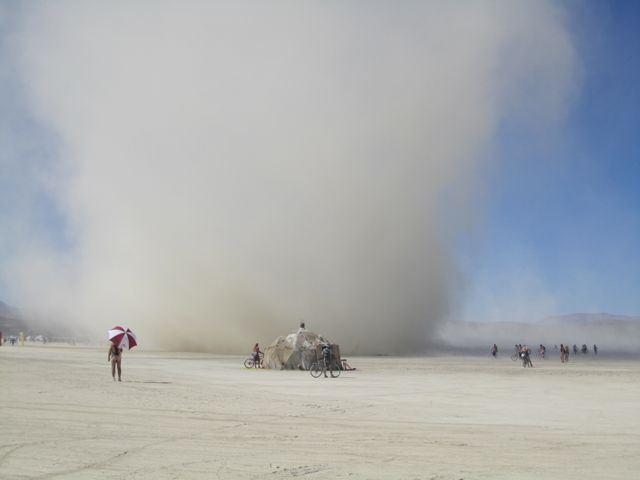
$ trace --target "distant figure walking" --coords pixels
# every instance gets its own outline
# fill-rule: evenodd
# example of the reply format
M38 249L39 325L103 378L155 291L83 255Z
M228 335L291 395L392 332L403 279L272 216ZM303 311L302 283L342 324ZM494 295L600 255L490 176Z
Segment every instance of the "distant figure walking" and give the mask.
M496 344L494 344L491 349L491 355L495 358L497 358L498 348Z
M597 355L598 353L598 348L596 344L594 344L593 347L594 355Z
M538 357L544 359L545 357L546 352L546 348L544 345L540 344L539 346L538 353Z
M569 347L570 346L561 344L560 348L560 352L561 362L564 363L568 363L569 359Z
M581 348L581 352L583 355L588 353L588 348L586 344L583 344Z
M574 355L577 355L578 351L578 348L576 344L574 344L573 347L573 351Z
M116 368L117 366L118 381L121 381L121 365L122 353L123 349L112 343L109 348L108 359L111 363L111 369L113 381L115 381Z
M527 344L522 347L521 353L521 357L523 362L523 367L533 367L530 356L531 354L530 350Z

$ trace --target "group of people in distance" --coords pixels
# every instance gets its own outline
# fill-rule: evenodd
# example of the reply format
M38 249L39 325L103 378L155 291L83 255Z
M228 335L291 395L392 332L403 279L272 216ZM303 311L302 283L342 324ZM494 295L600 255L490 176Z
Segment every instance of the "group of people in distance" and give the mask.
M532 367L531 356L531 349L526 345L516 344L513 349L523 361L523 367ZM569 359L570 349L569 345L560 344L560 358L562 363L568 363ZM546 346L540 343L538 350L538 357L543 359L546 358ZM490 350L492 357L497 358L498 348L494 343ZM588 348L586 344L583 344L580 350L583 354L588 354ZM593 348L594 355L598 355L598 346L594 343ZM578 347L574 343L573 348L574 355L578 353ZM557 344L553 347L557 352L558 350Z

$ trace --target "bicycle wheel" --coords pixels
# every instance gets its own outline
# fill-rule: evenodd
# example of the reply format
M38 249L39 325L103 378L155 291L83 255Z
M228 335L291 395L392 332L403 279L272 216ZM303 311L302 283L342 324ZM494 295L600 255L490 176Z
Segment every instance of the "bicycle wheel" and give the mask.
M336 364L332 365L330 372L331 377L334 378L338 378L340 375L340 370Z
M251 358L247 358L244 362L244 366L249 369L254 367L254 360Z
M513 353L512 353L510 358L511 358L512 361L516 361L520 359L520 355L516 352L515 352Z
M322 369L319 364L316 362L311 365L310 369L310 373L312 377L317 378L321 376L322 374Z

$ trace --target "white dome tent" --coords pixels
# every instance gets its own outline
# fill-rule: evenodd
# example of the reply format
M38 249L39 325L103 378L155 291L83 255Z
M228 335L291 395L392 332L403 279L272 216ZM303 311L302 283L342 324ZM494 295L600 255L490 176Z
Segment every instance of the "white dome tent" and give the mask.
M321 358L321 347L329 342L320 335L306 330L303 323L297 332L289 334L285 336L280 336L265 349L263 364L264 368L286 370L309 370L313 362ZM332 356L336 360L338 365L340 365L340 355L339 346L334 344L332 347Z

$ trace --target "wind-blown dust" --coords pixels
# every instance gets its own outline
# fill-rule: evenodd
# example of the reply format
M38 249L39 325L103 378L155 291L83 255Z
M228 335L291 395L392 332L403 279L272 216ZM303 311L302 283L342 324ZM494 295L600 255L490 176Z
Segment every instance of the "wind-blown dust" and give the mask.
M386 353L422 350L454 303L458 275L447 245L454 222L476 187L474 180L501 120L518 109L545 120L561 115L574 70L574 53L559 10L546 2L479 4L391 2L144 2L126 3L59 2L34 4L25 10L18 50L31 108L60 138L60 162L54 198L65 215L72 248L65 252L29 245L15 258L11 273L16 294L25 303L66 317L100 332L119 322L135 328L143 345L224 352L246 350L258 339L265 343L306 321L308 327L341 344L344 352Z

